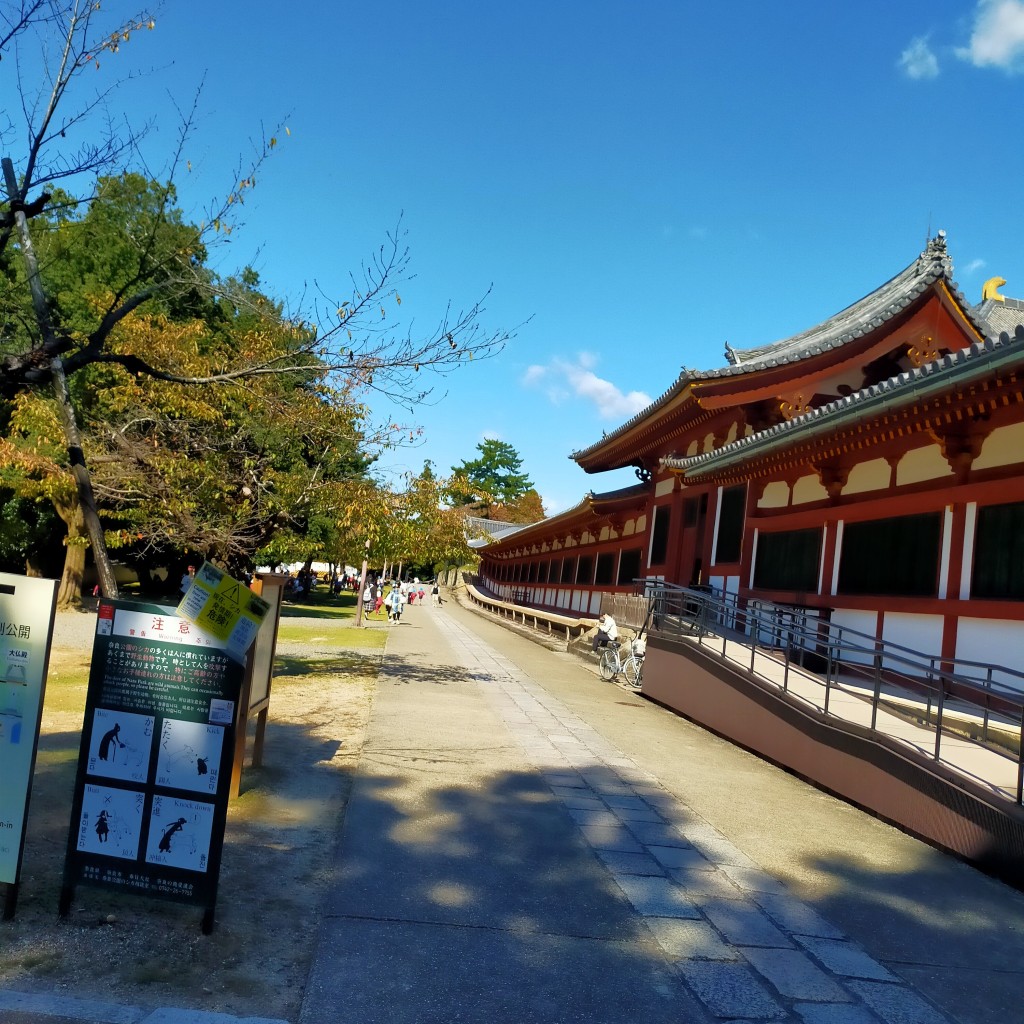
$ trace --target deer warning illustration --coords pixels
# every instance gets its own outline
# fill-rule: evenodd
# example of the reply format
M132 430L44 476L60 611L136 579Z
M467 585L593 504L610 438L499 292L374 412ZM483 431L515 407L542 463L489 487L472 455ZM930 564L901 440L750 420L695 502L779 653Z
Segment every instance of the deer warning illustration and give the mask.
M154 796L149 823L149 833L145 859L148 863L165 865L200 872L207 871L213 822L213 805L198 801L159 796Z
M146 782L154 730L154 717L98 707L94 709L87 774L133 782Z
M156 785L213 795L217 792L224 730L222 726L178 720L169 717L163 721L160 735L156 777Z
M84 852L131 860L137 858L143 817L144 796L140 793L89 784L85 786L77 834L77 850Z

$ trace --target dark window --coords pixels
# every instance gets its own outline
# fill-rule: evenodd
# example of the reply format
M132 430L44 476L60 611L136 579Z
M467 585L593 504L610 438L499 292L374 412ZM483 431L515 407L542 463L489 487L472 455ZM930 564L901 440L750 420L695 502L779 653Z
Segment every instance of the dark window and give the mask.
M588 585L591 584L593 577L593 560L591 556L580 556L578 560L576 579L576 583Z
M622 552L619 565L618 582L620 586L630 585L641 576L641 563L642 553L640 549L630 549Z
M538 570L538 582L544 583L548 582L548 578L550 563L549 561L543 561L539 563Z
M528 572L528 582L534 582L537 580L538 564L537 562L530 562Z
M595 580L595 585L610 585L614 583L614 576L616 552L607 552L598 555L597 562Z
M1024 596L1024 503L983 507L978 510L976 529L971 596L975 598L1023 600Z
M512 582L517 582L521 580L522 563L514 563L513 569Z
M754 588L810 592L817 592L821 551L822 533L820 529L799 530L760 534L758 538L754 576Z
M718 522L718 532L715 559L716 564L738 562L740 559L744 520L746 491L745 484L725 489L722 493Z
M941 514L936 512L888 519L846 524L843 534L838 583L839 593L914 596L936 596L941 528Z
M561 559L555 559L550 562L548 577L549 581L553 583L559 582L561 571Z
M662 506L655 509L651 553L651 565L663 565L666 561L671 519L671 508L667 506Z
M563 558L561 574L561 583L570 583L574 582L575 558Z

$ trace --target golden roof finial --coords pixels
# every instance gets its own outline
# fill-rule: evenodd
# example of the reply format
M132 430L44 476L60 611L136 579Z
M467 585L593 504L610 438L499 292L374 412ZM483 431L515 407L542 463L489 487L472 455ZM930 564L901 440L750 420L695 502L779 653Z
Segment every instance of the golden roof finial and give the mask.
M999 276L991 278L984 282L982 292L982 301L991 299L997 301L1005 301L1005 296L998 294L997 289L1005 285L1007 280Z

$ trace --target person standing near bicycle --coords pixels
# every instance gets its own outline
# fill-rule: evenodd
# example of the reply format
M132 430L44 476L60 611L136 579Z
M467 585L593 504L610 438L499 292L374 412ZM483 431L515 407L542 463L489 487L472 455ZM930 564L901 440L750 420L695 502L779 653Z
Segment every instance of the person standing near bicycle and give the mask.
M609 643L614 643L618 638L618 631L616 623L612 616L606 613L602 612L598 620L598 626L597 631L592 641L592 650L595 654L601 648L608 646Z

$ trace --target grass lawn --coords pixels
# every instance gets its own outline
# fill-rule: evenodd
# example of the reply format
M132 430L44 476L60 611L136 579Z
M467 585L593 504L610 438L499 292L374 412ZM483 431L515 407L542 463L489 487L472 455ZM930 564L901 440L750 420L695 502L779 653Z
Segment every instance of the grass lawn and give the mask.
M352 592L346 592L339 595L332 595L324 587L314 591L307 597L300 599L287 599L282 603L281 614L282 620L298 617L331 619L336 620L355 619L357 609L356 594Z

